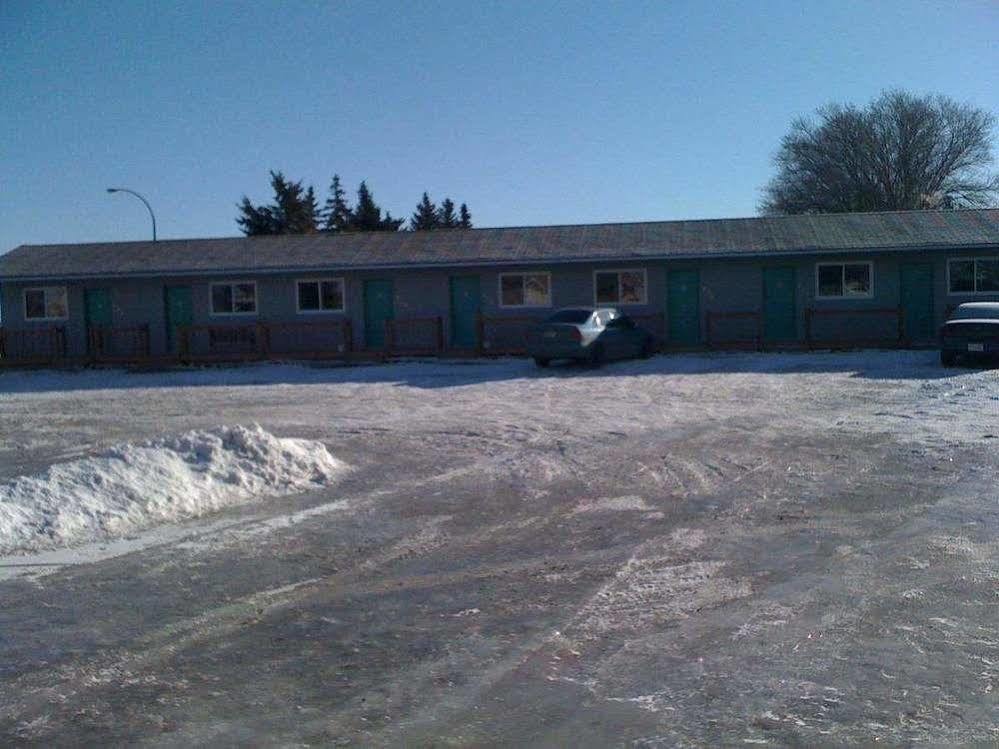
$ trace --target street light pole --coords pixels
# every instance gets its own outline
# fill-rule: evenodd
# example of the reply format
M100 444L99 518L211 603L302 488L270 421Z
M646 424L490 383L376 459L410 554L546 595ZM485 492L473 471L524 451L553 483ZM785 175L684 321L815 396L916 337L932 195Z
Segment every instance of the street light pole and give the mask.
M133 195L143 202L149 212L152 222L152 227L153 241L157 241L156 230L156 221L154 213L148 201L141 195L137 192L126 188L107 188L108 193L124 192Z

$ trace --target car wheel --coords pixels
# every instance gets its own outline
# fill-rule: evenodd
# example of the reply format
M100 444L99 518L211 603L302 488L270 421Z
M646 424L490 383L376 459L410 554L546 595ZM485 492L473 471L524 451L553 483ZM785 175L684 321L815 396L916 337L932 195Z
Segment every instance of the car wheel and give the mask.
M940 357L941 365L945 367L952 367L956 364L957 358L956 353L948 351L940 351Z
M604 350L602 344L596 343L590 347L587 363L593 367L598 367L604 362Z
M534 359L535 364L540 368L547 368L550 364L550 359L546 358L536 357Z
M652 338L647 338L642 347L640 355L642 359L648 359L652 357L655 351L655 347L654 342Z

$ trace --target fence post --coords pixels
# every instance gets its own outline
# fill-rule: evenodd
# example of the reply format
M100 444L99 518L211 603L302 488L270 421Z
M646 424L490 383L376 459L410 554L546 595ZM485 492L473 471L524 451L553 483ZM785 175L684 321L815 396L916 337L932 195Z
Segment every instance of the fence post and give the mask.
M6 351L6 331L0 326L0 363L7 358Z
M265 359L269 356L270 350L270 342L269 329L266 324L257 322L256 326L258 355L261 359Z
M394 348L395 327L393 320L386 320L384 324L385 328L385 354L390 356Z
M812 331L812 308L805 308L805 339L807 350L813 350Z
M183 361L189 358L190 354L190 330L189 326L177 326L177 332L179 333L178 348L178 358Z
M344 340L344 353L347 354L351 353L353 349L353 340L352 321L348 318L343 321L343 328L342 333Z
M898 323L898 342L900 346L904 346L906 341L905 338L905 315L903 306L899 306L897 309Z
M147 358L151 357L150 327L148 323L140 326L140 333L142 340L142 344L140 349L143 355Z
M67 354L65 333L63 328L54 328L55 348L55 356L58 358L65 358Z
M483 355L485 348L485 320L484 316L480 310L477 314L476 323L476 354L480 356Z
M707 348L712 349L713 345L712 336L713 338L712 321L713 314L710 310L705 313L706 325L706 330L705 343Z
M439 316L435 317L436 325L436 343L437 353L442 353L444 349L444 340L443 317Z
M757 351L762 351L764 348L763 337L763 317L762 313L758 312L756 314L757 327L756 344Z

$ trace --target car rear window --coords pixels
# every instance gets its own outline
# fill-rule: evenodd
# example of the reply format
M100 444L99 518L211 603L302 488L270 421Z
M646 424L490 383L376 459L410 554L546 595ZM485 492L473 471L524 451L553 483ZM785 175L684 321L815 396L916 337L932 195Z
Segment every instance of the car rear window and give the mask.
M546 322L580 324L585 323L591 315L591 311L583 309L569 309L556 312Z
M988 307L959 307L956 311L951 319L999 319L999 306L994 307L990 306Z

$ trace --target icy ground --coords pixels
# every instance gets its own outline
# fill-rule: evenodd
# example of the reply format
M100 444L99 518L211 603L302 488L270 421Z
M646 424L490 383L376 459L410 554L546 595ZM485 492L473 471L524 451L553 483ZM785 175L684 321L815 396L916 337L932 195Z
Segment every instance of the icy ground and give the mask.
M350 468L329 487L315 486L308 467L289 480L253 485L253 501L189 520L165 516L138 523L132 538L0 559L0 743L357 745L721 745L964 744L999 741L999 375L994 371L939 368L934 351L664 356L591 370L567 366L539 372L528 361L414 362L362 367L261 366L140 374L111 371L0 373L0 484L5 490L100 462L118 445L164 444L189 431L258 423L273 439L316 441Z

